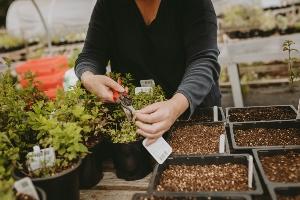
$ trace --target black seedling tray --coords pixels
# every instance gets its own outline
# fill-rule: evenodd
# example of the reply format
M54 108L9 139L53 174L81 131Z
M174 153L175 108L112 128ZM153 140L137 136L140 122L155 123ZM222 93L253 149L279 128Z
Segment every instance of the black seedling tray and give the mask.
M264 149L254 149L253 152L254 158L257 166L264 181L268 187L288 187L293 186L300 187L300 182L298 183L287 183L273 182L268 179L265 173L261 162L259 158L259 156L272 156L286 154L291 151L300 153L300 146L297 147L299 148L281 148L268 150Z
M226 123L224 122L201 122L183 121L179 121L174 124L174 125L168 133L165 138L168 142L171 140L172 136L172 134L174 131L182 126L190 125L188 126L195 125L202 125L211 126L218 125L222 125L224 128L223 132L225 136L225 154L230 154L230 148L229 143L228 136L226 132ZM173 152L171 156L181 156L181 154L175 154ZM188 156L194 156L197 154L188 154L190 155L185 155ZM216 153L214 154L220 154L218 153L220 152ZM208 154L211 155L215 155L213 154Z
M132 199L133 200L143 200L147 198L147 200L153 198L151 197L155 198L153 200L162 200L251 200L251 197L246 195L241 195L237 196L233 195L199 195L193 196L188 194L186 195L179 195L181 196L171 195L171 194L167 196L154 196L147 194L135 194Z
M241 130L257 128L277 128L281 129L288 128L298 128L299 130L299 135L300 133L300 122L298 121L273 121L271 122L253 122L235 123L231 123L229 127L230 129L230 144L232 144L232 150L237 153L249 153L251 154L253 149L270 149L287 148L285 147L292 148L296 148L300 146L298 145L276 146L240 146L236 143L235 136L236 129Z
M206 123L214 122L214 108L212 107L208 107L206 108L196 108L196 109L193 114L189 120L179 120L182 121L201 122L208 122ZM218 121L220 122L224 122L226 121L224 112L223 111L222 107L218 107ZM204 120L200 120L196 119L198 117L208 117L208 119L203 121Z
M270 192L270 193L272 200L278 200L277 195L288 196L294 196L298 195L299 196L298 199L300 196L300 187L277 187L273 188Z
M151 180L149 185L148 192L149 194L166 196L169 195L174 195L178 196L182 195L186 195L186 194L195 196L200 195L259 195L263 194L262 188L255 166L253 172L253 190L245 191L222 191L218 192L212 191L185 192L177 192L157 191L156 189L162 174L165 169L170 165L204 165L223 164L227 163L244 164L248 167L248 161L247 159L249 155L247 154L237 154L235 155L221 155L215 156L211 155L205 156L195 156L185 157L181 156L171 157L166 160L164 164L156 166Z
M242 109L246 111L247 109L258 108L266 108L266 109L270 108L270 109L275 107L276 108L284 109L292 111L294 113L291 117L290 115L290 119L286 120L280 120L276 119L268 120L259 120L262 121L285 121L296 120L297 115L297 111L294 106L290 105L274 105L272 106L261 106L243 107L232 107L226 108L226 122L228 123L232 123L243 122L245 121L232 121L230 118L230 113L235 110L240 109ZM250 121L246 121L249 122L257 122L257 120L252 120Z

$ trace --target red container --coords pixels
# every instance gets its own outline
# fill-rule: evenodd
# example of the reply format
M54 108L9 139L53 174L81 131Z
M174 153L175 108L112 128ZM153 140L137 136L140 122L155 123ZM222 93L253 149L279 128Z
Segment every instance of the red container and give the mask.
M54 89L50 89L46 91L44 91L45 94L49 99L54 100L56 97L56 95L58 88L52 88Z
M22 78L26 72L32 72L34 75L39 76L46 76L55 73L64 69L68 69L68 60L66 56L56 56L52 57L48 57L39 59L31 60L28 61L18 66L17 65L16 71Z

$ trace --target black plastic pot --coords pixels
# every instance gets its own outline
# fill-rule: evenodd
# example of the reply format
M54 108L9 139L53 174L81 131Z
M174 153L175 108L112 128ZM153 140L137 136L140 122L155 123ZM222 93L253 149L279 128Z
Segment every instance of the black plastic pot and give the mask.
M128 180L126 181L131 181L141 179L148 175L152 170L151 156L142 144L142 140L140 140L135 142L124 144L112 144L113 155L112 156L114 165L116 170L116 174L118 178Z
M226 154L230 154L230 151L228 139L226 132L225 122L206 122L200 123L202 122L184 121L179 121L174 124L174 125L168 133L167 135L166 133L166 140L169 141L171 140L172 136L172 134L174 131L182 126L202 125L211 126L220 125L224 127L223 132L219 134L224 134L225 136L225 152ZM172 156L180 156L180 154L176 154L172 153ZM218 152L214 154L219 154L219 152ZM193 156L193 154L190 155ZM194 155L196 155L195 153Z
M101 147L102 143L100 142L93 147L89 149L89 154L83 159L79 169L79 175L80 189L88 189L93 187L99 183L99 182L103 177L102 162Z
M38 187L36 187L36 190L38 194L40 200L47 200L47 197L45 191Z
M236 143L235 134L237 130L244 130L256 128L274 128L278 129L295 128L299 129L299 135L300 133L300 121L276 121L272 122L256 122L236 123L231 123L230 126L230 136L233 152L238 153L249 153L251 154L253 149L268 149L289 148L295 148L300 146L298 145L278 146L240 146Z
M194 113L189 120L179 120L182 121L201 122L206 122L206 123L210 122L214 122L214 108L212 107L208 107L210 108L197 108ZM218 122L225 122L225 116L222 108L220 107L218 107ZM197 120L200 118L206 118L202 120Z
M54 176L49 177L45 178L32 178L32 182L36 187L40 187L42 189L46 192L47 198L49 200L79 200L80 196L79 191L79 167L81 163L80 159L76 164L76 165L71 168L60 173ZM21 171L15 170L13 177L17 180L24 178L25 176Z
M211 155L207 156L193 156L187 157L179 156L168 158L163 165L157 165L154 170L152 178L149 185L148 193L154 195L165 196L170 194L178 196L183 195L190 195L194 196L201 195L229 195L227 196L234 195L261 195L263 192L261 184L255 168L255 166L253 170L253 189L246 191L208 191L186 192L179 192L157 191L156 189L162 174L165 169L170 165L204 165L221 164L230 163L243 164L248 165L248 161L247 159L249 155L247 154L238 154L234 155L221 155L215 156Z
M292 198L296 199L300 199L300 187L276 187L271 190L271 198L274 200L280 200L280 198L278 198L279 195L283 197L289 198L292 199Z
M268 179L265 173L261 162L259 158L261 156L270 156L275 155L286 154L291 151L300 153L300 147L296 148L292 148L278 149L265 150L267 149L254 149L253 152L255 160L256 166L258 167L259 171L259 173L264 183L267 188L272 199L276 199L274 193L274 189L277 188L294 188L294 187L298 188L300 187L300 183L287 183L273 182Z
M243 107L240 108L236 107L232 107L226 108L226 119L227 123L231 123L244 122L244 120L233 121L231 117L231 113L236 112L241 112L246 114L247 113L249 109L255 109L255 108L259 109L263 109L268 110L268 109L277 108L281 110L283 111L281 112L287 112L287 111L292 113L289 118L289 119L284 120L280 119L276 119L276 118L269 120L264 119L260 120L250 120L246 122L268 121L288 121L295 120L297 115L297 111L294 106L290 105L275 105L273 106L261 106Z
M178 196L170 194L163 196L154 196L147 194L135 194L132 199L133 200L149 200L147 199L156 200L191 200L189 199L196 200L251 200L251 197L246 195L235 196L233 195L217 195L213 194L209 195L195 195L197 196L189 195L190 194Z

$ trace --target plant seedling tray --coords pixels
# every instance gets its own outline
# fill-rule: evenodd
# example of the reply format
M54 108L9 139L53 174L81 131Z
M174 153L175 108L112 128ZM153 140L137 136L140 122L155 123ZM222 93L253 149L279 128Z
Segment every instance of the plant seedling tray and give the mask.
M173 138L177 137L179 137L180 133L177 129L185 127L189 128L193 126L203 126L203 128L214 127L222 127L222 130L220 130L219 136L210 136L212 137L216 137L218 138L206 138L206 136L208 137L211 135L208 129L204 132L205 131L199 130L195 130L197 131L199 135L198 136L194 129L194 131L190 132L191 137L193 137L197 136L196 138L192 139L190 140L192 141L185 141L187 140L182 141L178 138L177 139L181 146L183 142L189 143L189 147L186 148L188 148L192 145L196 145L196 142L198 146L205 145L209 143L211 139L211 142L215 142L217 140L218 141L217 146L217 151L213 153L207 151L211 151L211 146L207 146L207 148L202 150L207 152L205 152L201 153L196 148L194 154L191 149L186 151L190 151L188 154L175 152L171 155L184 155L188 156L195 155L206 155L219 154L220 135L223 134L225 135L225 146L224 153L228 154L230 153L228 140L227 137L225 126L225 122L217 122L209 123L211 122L204 123L196 122L184 121L180 121L175 124L170 131L167 137L167 140L172 147L174 152L174 147L171 142ZM205 143L201 143L200 139L203 139ZM185 137L187 137L187 134L185 134ZM215 143L213 144L216 145Z
M203 122L210 123L214 122L214 107L209 107L205 108L196 108L195 112L194 113L189 120L179 120L182 121L199 122ZM224 112L222 108L223 107L218 107L218 122L224 122L226 121Z
M265 145L267 144L256 146L241 146L237 141L235 135L236 137L237 130L252 130L259 128L281 129L285 129L290 128L299 130L298 132L297 130L297 134L300 138L300 123L299 121L284 121L280 122L278 121L275 121L271 122L257 122L251 123L253 122L237 123L231 123L230 126L230 138L232 146L232 148L234 152L243 153L252 153L252 149L268 149L289 148L296 148L300 146L300 142L299 145L280 145L276 146L272 145ZM254 139L258 139L260 138L254 137L252 138ZM249 133L247 134L251 134L253 133Z
M273 106L262 106L242 107L240 108L236 107L232 107L226 108L226 119L227 123L245 122L270 121L285 121L296 120L297 115L297 111L294 106L290 105L275 105ZM264 116L266 113L274 111L275 110L282 113L285 112L289 114L278 116L273 116L275 117L269 116ZM258 120L258 116L252 115L254 114L248 113L253 110L257 110L257 112L261 114L258 115L265 117L263 118ZM239 119L231 119L233 118L232 113L242 113Z
M182 195L178 196L174 195L162 196L154 196L147 194L135 194L132 199L133 200L150 200L148 199L155 200L251 200L251 197L246 195L241 195L237 196L231 195L199 195L193 196L188 194L186 195Z
M271 198L274 200L279 200L281 199L280 196L283 197L289 198L290 199L294 198L296 199L300 199L300 187L274 187L270 192Z
M213 165L219 165L229 163L236 164L240 164L248 166L248 160L249 154L238 154L236 155L221 155L215 156L211 155L207 156L197 156L185 157L181 156L171 157L166 160L164 164L156 166L151 180L149 185L148 192L149 194L166 196L169 195L174 195L178 196L182 195L186 195L186 194L194 196L201 195L261 195L263 192L261 184L256 171L255 167L253 165L253 189L245 191L198 191L190 192L180 191L176 192L168 191L157 191L157 187L159 184L163 172L171 165L176 165L193 166L198 165L202 166Z
M254 149L253 152L256 163L262 177L267 186L278 187L286 187L293 186L300 187L300 182L292 183L275 182L268 179L267 175L266 174L261 161L260 156L269 156L284 155L290 153L288 152L293 152L300 153L300 146L297 147L299 148L281 148L268 150L264 149Z

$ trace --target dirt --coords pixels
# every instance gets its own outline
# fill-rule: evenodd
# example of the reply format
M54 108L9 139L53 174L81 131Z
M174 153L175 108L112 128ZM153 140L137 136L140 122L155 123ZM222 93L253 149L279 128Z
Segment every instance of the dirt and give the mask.
M157 187L157 191L184 192L190 192L213 191L248 191L247 166L240 164L225 163L227 164L213 165L170 165L162 174L159 183Z
M296 114L294 110L290 107L258 107L254 108L235 108L230 110L229 113L229 121L232 122L257 121L261 121L280 120L285 120L296 119Z
M198 197L187 197L189 196L183 197L159 197L153 196L150 196L146 197L140 197L137 199L135 200L199 200L200 198ZM201 200L232 200L230 199L239 200L244 200L244 198L240 197L242 198L236 198L238 197L233 198L229 197L202 197L201 196Z
M173 149L173 153L179 155L184 155L199 154L203 155L207 154L218 153L219 151L219 139L221 134L225 133L225 127L219 123L217 124L213 124L209 125L199 124L186 123L181 125L172 132L171 137L169 143Z
M277 193L276 197L277 195L277 200L300 200L300 194L296 195L278 195Z
M16 200L36 200L36 199L26 194L18 194L16 198Z
M283 129L279 128L251 128L249 129L236 129L235 132L235 140L237 145L240 146L246 146L250 147L259 146L279 146L296 145L300 145L300 129L294 128L287 128Z
M261 156L259 157L263 167L265 173L268 179L273 182L290 183L299 183L300 181L300 153L291 151L285 154L282 154L270 156Z

